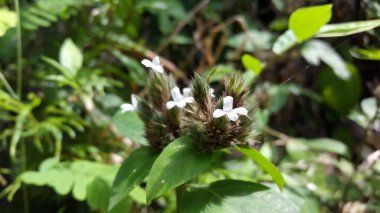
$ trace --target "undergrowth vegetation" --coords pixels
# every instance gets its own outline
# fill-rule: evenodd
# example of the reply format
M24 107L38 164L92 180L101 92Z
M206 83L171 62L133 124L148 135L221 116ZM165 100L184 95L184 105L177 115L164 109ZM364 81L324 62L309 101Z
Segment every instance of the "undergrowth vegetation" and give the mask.
M357 1L268 1L92 0L0 0L0 212L272 212L380 212L380 4L377 0Z

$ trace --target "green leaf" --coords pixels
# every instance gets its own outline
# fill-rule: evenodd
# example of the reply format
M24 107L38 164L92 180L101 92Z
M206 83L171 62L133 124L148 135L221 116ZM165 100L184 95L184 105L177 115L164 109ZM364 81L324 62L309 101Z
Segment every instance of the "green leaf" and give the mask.
M71 77L75 77L77 73L82 66L83 58L83 56L81 52L71 39L66 39L60 49L59 56L59 61L61 65L65 68L70 71L70 73Z
M301 53L304 58L311 64L315 66L319 65L321 60L331 67L336 75L340 78L345 80L350 78L350 73L344 61L340 56L328 43L318 40L311 40L307 42L306 43L301 50Z
M288 141L288 143L293 143L296 145L294 146L304 147L304 153L307 153L308 149L320 151L324 151L339 154L345 156L349 156L349 151L346 145L339 141L328 138L307 139L299 138L293 138Z
M103 213L107 212L108 203L110 192L110 187L107 183L107 182L102 179L98 177L97 176L91 183L87 185L87 203L88 203L92 210L98 210Z
M162 152L154 163L148 178L147 189L147 203L151 203L151 200L184 183L185 183L208 168L211 163L212 154L202 152L197 149L196 145L192 143L192 138L186 136L179 138L169 144Z
M377 107L377 103L376 98L372 97L371 98L367 98L362 100L360 105L362 109L365 114L369 119L373 119L376 115Z
M14 11L7 10L9 9L7 8L0 8L0 37L4 35L10 27L11 28L16 27L18 22L17 15Z
M261 61L254 57L248 54L244 54L241 59L243 64L245 68L253 72L255 76L255 77L259 76L263 68L263 65Z
M147 145L149 144L145 137L145 127L143 122L140 118L136 112L126 112L122 113L121 111L118 111L113 118L113 122L120 133L130 139L134 142L143 145Z
M329 22L331 18L332 10L332 4L326 4L328 5L315 6L311 7L301 8L292 13L290 17L289 24L289 29L293 31L298 41L301 42L310 38L314 36L320 29L323 26Z
M367 31L375 28L380 26L380 18L375 20L359 21L342 23L336 24L330 24L323 26L320 30L316 35L316 37L335 37L346 36L350 35Z
M256 121L255 122L255 128L257 132L261 133L267 125L269 120L270 115L270 111L267 109L257 109L254 116Z
M278 55L283 53L292 47L297 44L297 40L292 30L287 30L277 38L273 45L272 50L274 53L278 54Z
M351 55L355 57L356 58L366 60L380 60L380 49L376 49L372 48L370 49L352 48L350 51Z
M275 165L274 165L259 152L256 150L252 148L248 147L236 147L235 149L255 161L259 166L261 168L270 175L275 183L276 183L280 190L282 190L285 183L285 181L282 175Z
M270 113L275 113L277 112L284 106L288 99L289 93L289 89L287 85L272 85L269 89L268 94L269 96L268 107L269 105L268 109Z
M109 211L113 208L119 203L124 200L135 187L143 181L143 180L148 174L152 166L158 155L151 147L141 147L130 154L125 160L119 170L117 174L113 183L111 196L110 200Z
M323 69L320 73L318 81L319 85L319 90L322 96L325 103L334 110L341 115L346 115L358 102L360 98L361 92L361 79L357 69L352 65L346 64L351 77L346 80L341 79L334 74L330 68ZM347 93L349 90L349 95L343 95Z
M275 212L290 213L297 212L297 207L289 200L276 191L265 186L257 183L235 180L222 180L213 183L205 188L194 188L185 193L181 201L180 212L187 213L197 212L208 213L226 213L251 212L270 213Z
M262 30L250 30L247 32L240 33L230 36L227 41L227 46L228 46L235 49L243 49L244 51L251 52L257 50L261 50L270 49L273 36L270 32Z

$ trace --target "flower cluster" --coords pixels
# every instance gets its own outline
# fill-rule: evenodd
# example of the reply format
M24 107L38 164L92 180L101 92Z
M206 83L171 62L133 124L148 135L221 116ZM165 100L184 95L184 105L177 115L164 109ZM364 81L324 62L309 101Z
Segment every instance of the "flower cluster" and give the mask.
M144 65L152 70L147 83L144 97L138 103L135 95L131 95L131 104L128 103L121 105L121 112L136 111L144 122L146 129L146 136L151 145L159 149L163 149L168 143L181 136L187 134L193 137L201 149L207 151L228 147L234 144L244 143L252 131L253 121L250 117L253 111L246 108L245 98L248 92L244 87L244 83L240 77L236 75L229 78L225 83L225 91L223 95L220 99L215 98L214 89L210 88L207 82L198 75L195 75L190 88L183 88L182 92L171 77L164 73L164 69L157 56L152 61L145 59L140 62Z

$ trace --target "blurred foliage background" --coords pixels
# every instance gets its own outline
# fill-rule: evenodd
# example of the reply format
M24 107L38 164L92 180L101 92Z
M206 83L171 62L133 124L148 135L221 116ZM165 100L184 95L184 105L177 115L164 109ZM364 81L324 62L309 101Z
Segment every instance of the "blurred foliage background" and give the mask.
M223 93L219 82L230 73L241 72L254 95L250 101L257 109L255 119L258 136L255 146L267 157L278 166L285 177L288 186L283 193L299 205L302 212L380 212L380 151L375 152L380 148L380 33L379 28L344 37L320 38L297 44L279 55L273 45L276 40L288 27L290 13L301 7L333 3L333 12L330 24L380 18L380 3L375 0L314 0L270 0L236 1L190 0L20 0L20 31L17 30L17 1L0 0L0 212L89 212L93 211L106 212L111 185L119 164L135 147L130 140L119 133L111 121L122 102L128 102L132 93L140 94L146 82L147 70L139 63L143 59L159 55L165 68L184 87L196 72L209 79L217 94ZM264 181L271 180L251 162L237 159L229 162L218 172L226 177ZM128 209L133 212L174 212L171 200L144 206L144 191L140 188L131 192L132 199L119 208L120 213ZM347 71L351 77L347 80L338 76ZM17 74L22 62L22 78ZM23 56L17 63L17 50ZM22 42L22 49L18 47L19 36Z

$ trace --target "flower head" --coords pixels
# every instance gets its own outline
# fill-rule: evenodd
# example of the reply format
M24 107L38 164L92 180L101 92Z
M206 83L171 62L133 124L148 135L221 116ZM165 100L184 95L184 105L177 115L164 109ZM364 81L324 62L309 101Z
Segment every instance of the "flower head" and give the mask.
M236 121L240 115L238 114L247 116L248 112L248 111L246 108L242 107L240 107L233 109L233 97L229 96L227 96L223 98L223 110L219 109L217 109L213 112L213 116L214 118L218 118L222 116L227 115L228 119L232 121Z
M123 113L129 111L134 111L136 110L138 106L138 102L136 97L133 93L131 96L131 104L129 103L122 104L120 107L121 108L121 112Z
M163 67L161 63L160 65L159 57L157 56L151 61L147 59L142 60L141 62L145 67L150 68L154 71L159 73L163 73L164 72L164 68Z
M180 91L178 87L174 87L171 91L171 96L172 94L173 101L171 101L167 102L166 106L169 110L176 106L180 108L181 108L185 107L187 103L192 103L193 101L193 97L187 96L183 96ZM189 95L189 93L188 91L184 91L184 93L186 92L187 94L185 95Z

